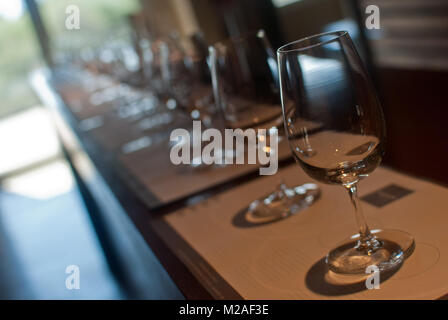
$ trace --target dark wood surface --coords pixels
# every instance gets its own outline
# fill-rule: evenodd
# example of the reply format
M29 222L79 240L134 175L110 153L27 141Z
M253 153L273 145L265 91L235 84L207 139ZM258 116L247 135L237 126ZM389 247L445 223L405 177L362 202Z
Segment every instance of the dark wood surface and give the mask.
M214 279L218 279L218 283L212 283L205 278L192 273L189 269L168 246L162 239L168 236L171 243L177 243L182 250L188 250L188 245L160 218L166 213L193 204L245 182L259 177L258 170L254 170L228 182L214 186L198 193L161 206L148 207L123 178L123 174L113 157L100 147L88 132L80 130L78 123L66 103L58 93L50 76L34 89L39 92L44 103L50 107L53 112L64 149L81 187L87 206L94 212L91 217L114 274L124 283L131 295L147 297L138 278L132 275L139 269L143 273L151 271L153 275L149 282L156 282L149 297L157 296L161 299L178 299L184 297L190 299L209 299L223 297L238 299L242 298L216 273L212 274ZM141 239L145 244L139 243L137 254L148 258L139 266L125 261L131 259L122 253L130 249L122 245L120 239L124 233L136 242ZM193 262L208 264L198 254L190 250L189 257ZM290 157L279 162L279 167L291 164L294 160ZM129 220L131 224L124 229L116 225L127 224L125 220ZM44 90L49 92L46 96L41 94ZM150 259L155 253L156 259ZM213 284L218 287L210 288ZM212 296L211 292L218 292Z

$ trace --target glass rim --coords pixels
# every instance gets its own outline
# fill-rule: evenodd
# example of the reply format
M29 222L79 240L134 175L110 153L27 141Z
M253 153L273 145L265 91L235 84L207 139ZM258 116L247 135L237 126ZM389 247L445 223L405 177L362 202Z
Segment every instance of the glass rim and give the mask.
M305 37L288 43L283 45L277 49L277 54L282 54L295 51L304 51L312 48L330 43L339 39L344 36L348 35L348 31L342 30L340 31L333 31L317 34L310 36ZM327 36L329 35L334 35L334 37L328 40L319 42L302 47L296 48L287 49L287 48L295 45L304 41L314 39L323 36Z

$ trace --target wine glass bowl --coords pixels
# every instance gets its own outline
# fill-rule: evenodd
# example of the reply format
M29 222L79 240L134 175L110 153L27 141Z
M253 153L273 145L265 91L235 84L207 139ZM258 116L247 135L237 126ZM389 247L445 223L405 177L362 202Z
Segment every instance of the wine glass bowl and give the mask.
M399 266L414 248L414 240L409 234L401 231L378 230L371 232L365 220L357 194L357 183L378 167L383 157L386 132L386 128L380 102L372 82L347 32L337 31L308 37L280 47L277 52L278 57L281 93L285 130L294 158L309 176L323 183L341 185L348 191L351 201L355 208L357 224L360 230L358 234L344 241L327 255L328 266L333 272L351 274L365 274L367 266L376 265L381 271Z

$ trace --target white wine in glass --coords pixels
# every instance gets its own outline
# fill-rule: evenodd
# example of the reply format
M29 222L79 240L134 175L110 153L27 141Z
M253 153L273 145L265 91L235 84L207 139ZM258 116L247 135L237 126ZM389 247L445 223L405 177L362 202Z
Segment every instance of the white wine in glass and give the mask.
M348 238L327 254L326 261L330 270L342 274L365 274L366 268L373 265L384 271L398 267L413 251L415 244L413 237L406 232L395 230L370 230L365 220L357 194L357 184L359 180L368 176L380 163L384 154L385 124L380 103L371 80L358 54L348 33L344 31L338 31L311 36L280 47L277 52L283 113L285 129L290 147L298 163L309 176L323 183L341 185L347 190L355 210L355 216L359 229L359 233Z

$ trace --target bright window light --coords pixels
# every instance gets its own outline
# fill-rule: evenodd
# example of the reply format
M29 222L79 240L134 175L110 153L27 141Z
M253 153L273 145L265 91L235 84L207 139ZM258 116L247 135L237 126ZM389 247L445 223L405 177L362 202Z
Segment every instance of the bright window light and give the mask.
M22 15L23 11L23 7L22 0L9 0L5 1L0 1L0 17L11 20L15 20L19 18Z

